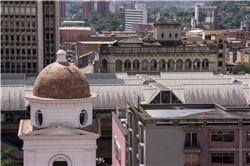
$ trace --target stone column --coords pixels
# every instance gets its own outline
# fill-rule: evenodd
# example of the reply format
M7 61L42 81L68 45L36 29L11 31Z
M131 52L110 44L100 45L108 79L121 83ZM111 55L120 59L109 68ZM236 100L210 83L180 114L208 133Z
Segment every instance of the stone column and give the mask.
M141 73L141 62L139 60L139 73Z
M191 70L193 73L194 69L194 64L192 60L191 62Z
M150 61L148 61L148 75L150 72Z
M242 149L242 136L243 132L242 134L242 128L240 128L239 131L239 166L242 166L242 161L243 157L242 152L243 154Z
M122 72L124 72L124 62L122 62Z
M132 75L133 72L133 62L131 62L130 65L130 71Z
M174 71L176 71L176 62L174 62Z
M202 70L202 60L200 63L200 73Z
M157 62L157 73L159 73L159 62Z
M183 60L182 69L183 73L185 70L185 62Z

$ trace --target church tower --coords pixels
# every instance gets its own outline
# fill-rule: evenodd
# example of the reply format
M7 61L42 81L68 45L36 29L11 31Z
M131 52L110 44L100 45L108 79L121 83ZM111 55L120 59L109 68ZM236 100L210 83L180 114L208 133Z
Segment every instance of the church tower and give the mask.
M96 165L96 151L97 147L96 143L96 139L100 137L98 120L93 120L93 103L97 97L97 94L90 93L90 90L88 82L84 74L74 65L66 61L66 52L60 49L57 53L57 61L44 68L38 76L34 84L33 90L33 94L28 94L24 97L29 101L30 107L30 120L21 120L18 134L19 138L23 140L24 162L24 166L73 166Z

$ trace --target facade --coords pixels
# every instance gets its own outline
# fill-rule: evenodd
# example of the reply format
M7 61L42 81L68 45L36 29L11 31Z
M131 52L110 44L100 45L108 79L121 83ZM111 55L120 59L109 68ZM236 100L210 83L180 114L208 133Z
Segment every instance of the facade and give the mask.
M240 29L229 29L225 31L224 30L222 34L226 36L228 37L226 38L232 39L233 39L233 38L237 40L241 40L243 43L244 44L246 42L247 38L249 35L249 31Z
M250 163L249 156L249 143L250 139L249 120L249 106L234 106L234 108L221 107L220 105L212 104L205 105L201 104L195 105L184 105L180 104L166 105L140 105L140 107L128 101L127 116L127 130L129 131L127 144L127 148L120 151L127 151L127 161L128 165L137 165L141 164L146 165L190 165L194 166L201 165L235 165L233 166L242 165L246 166ZM183 114L180 112L186 112ZM243 117L244 121L241 121Z
M93 35L95 30L93 29L95 28L89 27L61 27L59 28L60 32L60 41L63 42L77 42L80 35L84 35L88 36Z
M243 29L247 31L250 31L250 19L248 20L244 20L244 22L241 22L241 29Z
M59 1L1 1L1 43L1 73L24 73L28 76L35 76L46 66L56 60L56 52L59 48Z
M235 62L239 63L243 63L242 64L246 62L246 63L250 63L250 48L244 48L246 49L242 49L238 51L237 52L237 61Z
M66 17L66 1L59 1L59 11L60 15L59 13L61 19L61 17Z
M217 10L217 6L205 6L204 3L195 3L195 24L197 25L201 25L206 29L219 29L220 27L219 20L219 16Z
M130 9L125 9L125 31L131 31L131 24L137 23L140 24L147 24L147 15L146 4L135 4L135 8L134 10Z
M104 73L125 72L129 74L155 74L166 71L170 72L179 72L177 71L185 72L208 71L212 72L217 73L218 69L218 46L186 46L182 45L181 38L181 24L155 24L153 37L147 36L142 39L140 38L130 38L122 40L115 42L111 45L101 45L99 57L100 57L100 72Z
M91 18L91 14L93 10L94 12L94 2L92 1L85 1L87 2L83 2L82 5L82 16L85 18L90 19Z
M21 120L20 123L18 135L24 142L23 148L24 154L24 165L31 166L53 166L92 165L96 165L96 139L100 137L100 134L94 126L99 126L98 121L96 125L92 115L93 103L97 98L97 94L90 94L89 84L85 76L81 73L79 69L66 61L66 52L60 49L57 53L57 61L45 68L38 76L34 85L33 94L28 94L24 97L29 101L31 112L30 120ZM70 70L63 70L66 66ZM70 88L65 85L71 83Z
M131 24L132 28L132 31L137 31L142 30L143 31L152 30L152 25L150 24L140 24L136 23L138 24Z

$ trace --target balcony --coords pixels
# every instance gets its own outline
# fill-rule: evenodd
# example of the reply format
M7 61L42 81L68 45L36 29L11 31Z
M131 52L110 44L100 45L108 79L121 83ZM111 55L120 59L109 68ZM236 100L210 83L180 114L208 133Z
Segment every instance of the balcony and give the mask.
M184 142L184 153L200 153L200 142Z

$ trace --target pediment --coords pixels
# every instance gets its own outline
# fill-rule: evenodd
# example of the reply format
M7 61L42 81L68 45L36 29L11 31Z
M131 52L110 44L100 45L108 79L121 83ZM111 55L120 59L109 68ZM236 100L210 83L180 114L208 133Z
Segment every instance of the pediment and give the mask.
M158 40L155 39L151 36L146 36L141 40L144 42L154 42Z
M75 128L62 125L57 125L55 126L54 126L38 130L33 131L26 134L24 135L31 136L76 136L80 135L93 136L99 136L98 134L90 132L83 130L77 129Z

